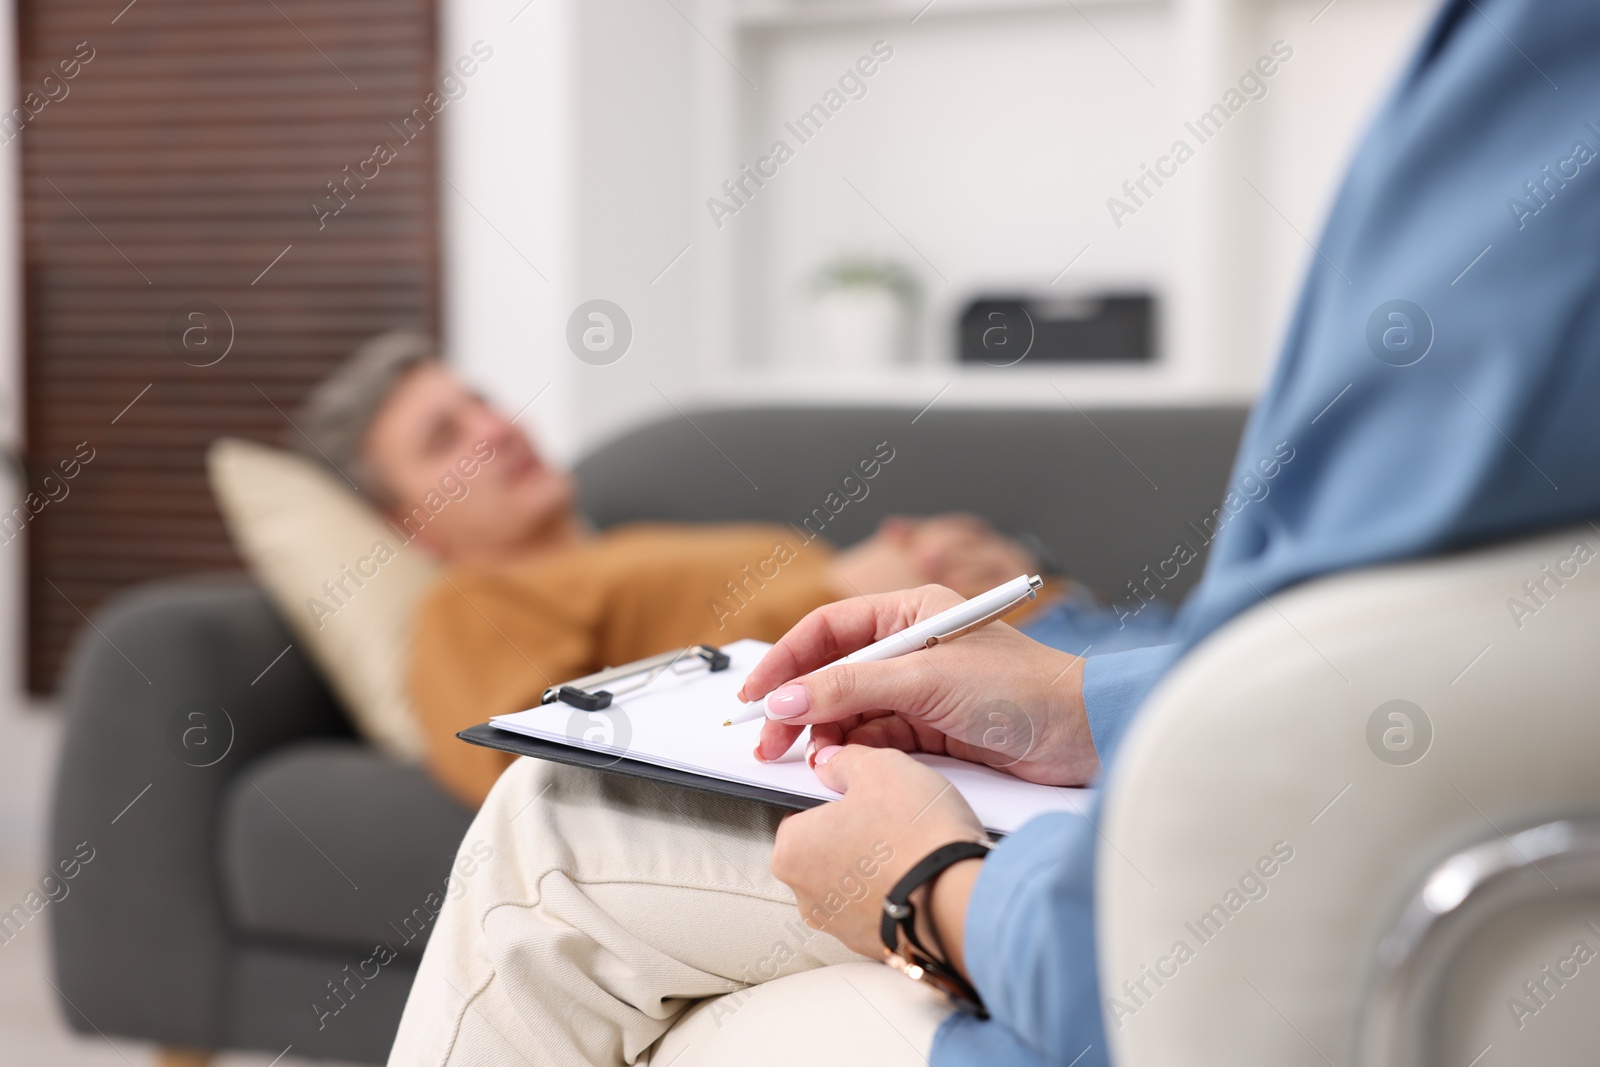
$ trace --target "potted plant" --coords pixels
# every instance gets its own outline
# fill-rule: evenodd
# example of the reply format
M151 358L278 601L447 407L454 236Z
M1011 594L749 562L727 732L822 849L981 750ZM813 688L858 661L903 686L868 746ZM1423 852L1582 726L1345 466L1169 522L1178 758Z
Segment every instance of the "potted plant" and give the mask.
M822 367L868 368L910 363L915 359L915 319L920 300L920 288L913 274L899 263L851 253L821 266L810 282L811 362Z

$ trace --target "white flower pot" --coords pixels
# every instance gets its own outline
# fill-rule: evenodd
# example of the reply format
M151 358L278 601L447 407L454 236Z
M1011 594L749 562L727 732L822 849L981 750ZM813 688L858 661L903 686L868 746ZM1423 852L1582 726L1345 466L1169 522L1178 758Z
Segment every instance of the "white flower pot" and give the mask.
M811 309L811 341L808 362L819 367L864 369L908 363L912 360L910 316L905 304L893 290L878 286L849 286L826 290L816 296Z

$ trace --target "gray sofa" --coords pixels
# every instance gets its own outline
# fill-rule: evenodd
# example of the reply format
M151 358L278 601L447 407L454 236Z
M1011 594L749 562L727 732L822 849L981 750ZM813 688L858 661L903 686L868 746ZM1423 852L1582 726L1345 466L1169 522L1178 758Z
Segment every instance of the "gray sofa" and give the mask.
M96 852L54 914L54 959L63 1012L73 1027L193 1049L250 1049L373 1062L385 1059L456 847L472 815L437 790L418 768L396 764L361 741L260 590L239 579L197 579L152 585L120 598L81 634L63 687L67 721L54 801L51 855L69 856L85 840ZM884 514L968 510L1038 542L1069 572L1114 595L1214 514L1246 414L1241 407L1096 409L1085 412L956 409L728 408L666 418L623 435L590 453L576 468L583 509L601 528L636 519L708 521L757 519L811 523L841 545L867 535ZM894 454L865 487L840 485L882 441ZM1201 571L1190 565L1164 591L1176 599ZM373 963L380 942L396 951L392 961Z

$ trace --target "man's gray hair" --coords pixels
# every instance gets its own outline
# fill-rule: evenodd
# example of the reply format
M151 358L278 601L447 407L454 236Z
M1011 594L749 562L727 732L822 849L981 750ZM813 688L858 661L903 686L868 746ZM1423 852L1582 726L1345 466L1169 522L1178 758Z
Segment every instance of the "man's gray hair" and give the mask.
M367 431L398 383L417 366L440 358L437 342L424 334L394 330L368 339L336 370L313 389L294 416L295 428L286 436L299 452L328 465L374 502L383 503L390 494L364 459L363 444Z

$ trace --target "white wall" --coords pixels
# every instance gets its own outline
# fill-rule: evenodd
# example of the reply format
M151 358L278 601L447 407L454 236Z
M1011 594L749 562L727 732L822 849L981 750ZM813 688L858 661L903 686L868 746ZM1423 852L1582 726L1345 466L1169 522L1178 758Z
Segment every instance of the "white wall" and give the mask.
M469 93L451 107L444 120L442 208L444 342L460 366L514 412L539 396L522 419L564 459L579 433L565 400L571 396L574 359L548 340L559 337L575 287L573 206L577 176L573 151L578 72L574 54L575 32L571 0L535 0L522 8L488 0L448 0L441 6L440 65L466 53L481 39L494 53L469 82Z
M20 538L0 547L0 617L0 863L12 865L22 856L31 862L42 845L44 832L36 806L55 762L48 757L52 721L34 713L33 701L26 691L23 638L25 606L26 542ZM0 146L0 290L0 447L20 455L25 434L22 358L21 290L20 139ZM17 84L15 14L11 0L0 0L0 83L9 91ZM8 464L0 474L0 492L19 500L26 490Z
M444 190L446 342L458 363L514 412L539 394L523 420L558 459L570 460L581 446L628 411L665 407L652 381L670 396L686 390L681 364L693 336L692 271L681 262L658 281L657 276L690 241L686 175L692 164L690 98L694 76L684 35L692 32L668 4L623 0L535 0L525 7L486 0L449 0L443 5L442 58L454 57L480 37L497 50L468 97L452 107L445 136ZM568 316L580 301L605 298L627 309L636 339L620 365L591 367L574 358L563 339Z
M702 403L803 399L924 403L949 384L948 403L1062 404L1049 382L1078 399L1153 401L1249 395L1267 368L1305 262L1352 143L1434 4L1427 0L1039 0L940 0L915 21L919 0L537 0L509 23L518 6L446 0L446 53L482 36L498 49L493 67L451 119L445 173L498 226L501 237L446 188L449 338L459 359L513 409L551 382L527 418L565 459L624 425ZM1163 299L1163 362L1153 369L1057 368L996 375L946 365L957 309L977 290L1076 291L1131 284L1154 287ZM932 362L914 371L819 374L806 368L804 280L820 262L845 249L887 253L919 272L929 297L922 329ZM735 218L716 228L704 203L879 38L893 44L895 57ZM1280 38L1295 50L1260 100L1251 103L1135 216L1114 227L1105 200L1185 133L1183 127ZM598 296L619 303L634 321L634 348L614 366L588 367L566 351L565 318L578 303ZM541 268L544 282L506 247L507 236ZM1052 288L1051 281L1085 245L1090 251Z

